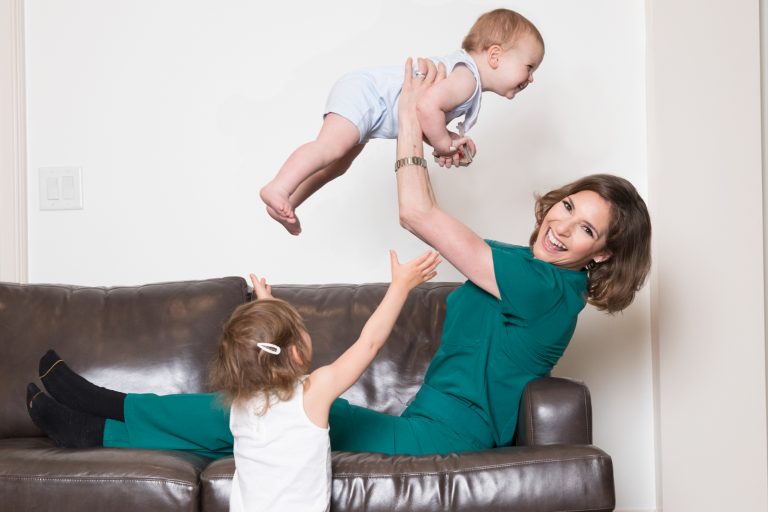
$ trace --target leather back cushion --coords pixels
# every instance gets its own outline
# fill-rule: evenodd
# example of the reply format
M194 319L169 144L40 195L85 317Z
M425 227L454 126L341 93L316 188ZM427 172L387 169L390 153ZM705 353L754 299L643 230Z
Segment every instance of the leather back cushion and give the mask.
M142 286L103 288L56 285L24 285L0 283L0 428L0 437L40 435L28 416L25 406L26 383L37 381L39 359L48 348L54 348L73 369L99 385L130 392L155 392L161 394L198 391L204 388L208 361L212 356L223 323L234 309L248 298L246 282L240 276L205 280L152 284Z
M428 365L439 345L445 313L446 296L457 287L457 283L428 282L414 289L409 296L390 337L374 361L362 376L343 396L352 403L390 414L399 414L413 398L421 385ZM387 288L386 284L355 285L273 286L273 295L286 300L296 307L304 320L313 342L313 368L330 363L357 339L365 323L382 299Z
M0 283L0 438L41 435L28 418L24 402L26 383L38 382L38 360L48 348L54 348L74 370L99 385L126 392L180 393L206 391L206 374L223 324L233 309L248 299L246 281L237 276L197 281L161 283L132 287L93 288L62 285L24 285ZM427 366L439 344L445 312L445 299L458 283L427 283L412 291L389 340L375 361L362 377L344 396L352 403L399 415L418 390ZM356 340L365 322L383 297L386 284L362 285L286 285L273 287L273 294L292 303L302 315L313 341L315 367L331 362Z

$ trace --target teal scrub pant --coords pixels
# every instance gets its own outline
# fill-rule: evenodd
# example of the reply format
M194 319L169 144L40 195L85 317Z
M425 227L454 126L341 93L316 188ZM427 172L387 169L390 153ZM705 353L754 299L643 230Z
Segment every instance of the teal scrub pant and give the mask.
M378 452L388 454L426 455L485 449L493 446L489 428L483 420L467 406L424 385L414 403L400 416L393 416L352 405L344 399L337 399L332 405L329 416L331 446L333 450L360 452ZM217 394L184 394L180 395L128 394L124 406L125 421L106 420L103 442L105 447L180 450L212 458L232 456L233 437L229 429L229 408L221 403Z

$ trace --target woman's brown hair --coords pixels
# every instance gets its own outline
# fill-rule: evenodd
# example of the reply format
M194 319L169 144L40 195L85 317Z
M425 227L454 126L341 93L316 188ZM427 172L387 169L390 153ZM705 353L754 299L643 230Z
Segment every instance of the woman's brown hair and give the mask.
M508 9L495 9L481 15L472 26L462 42L462 47L466 52L477 51L484 51L494 45L498 45L506 49L512 43L521 35L526 33L534 36L544 48L544 42L540 32L528 19L516 12Z
M535 210L536 226L530 239L531 247L535 243L542 221L551 208L566 197L582 191L594 191L611 204L611 218L605 247L613 254L604 262L595 264L588 272L588 302L599 309L614 313L622 310L631 304L636 293L642 286L650 269L651 259L650 249L651 239L651 224L646 205L633 185L625 179L607 174L595 174L583 178L536 198Z
M260 299L240 305L232 314L225 325L220 340L217 353L212 363L209 378L210 388L220 392L226 403L238 402L262 395L264 399L263 414L269 406L269 394L275 395L280 401L292 398L298 380L308 371L311 357L311 346L304 338L306 331L302 318L290 304L280 299ZM274 354L258 347L257 343L269 343L280 347L280 354Z

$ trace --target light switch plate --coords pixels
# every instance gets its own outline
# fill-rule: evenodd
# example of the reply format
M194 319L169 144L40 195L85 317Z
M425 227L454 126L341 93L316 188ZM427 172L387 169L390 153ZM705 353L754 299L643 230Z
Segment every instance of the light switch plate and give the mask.
M83 209L82 179L82 167L45 167L39 169L39 194L40 210L60 210Z

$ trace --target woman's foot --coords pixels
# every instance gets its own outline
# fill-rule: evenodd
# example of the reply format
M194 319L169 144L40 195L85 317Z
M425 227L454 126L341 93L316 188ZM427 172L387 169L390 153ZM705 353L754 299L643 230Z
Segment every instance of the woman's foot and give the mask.
M101 417L124 421L124 402L126 395L120 392L97 386L71 370L55 351L49 350L39 361L39 377L46 389L56 401L74 410Z
M269 206L266 207L267 212L271 217L284 226L287 231L291 234L295 236L301 234L301 225L299 219L294 215L292 223L286 221L280 216L276 213L274 209Z
M31 383L27 385L26 402L28 412L34 424L40 429L60 447L73 448L81 448L103 446L105 419L75 411L57 402L44 393L35 384Z

